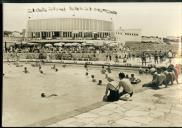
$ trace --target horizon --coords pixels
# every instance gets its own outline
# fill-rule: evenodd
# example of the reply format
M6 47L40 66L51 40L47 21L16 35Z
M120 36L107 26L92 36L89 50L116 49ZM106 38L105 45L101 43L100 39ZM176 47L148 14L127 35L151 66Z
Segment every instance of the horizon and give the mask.
M118 12L117 17L116 15L113 19L114 26L114 30L116 30L120 28L125 29L141 29L141 35L144 36L154 36L165 37L170 36L181 37L182 33L182 3L127 3L92 3L88 6L88 3L55 3L51 4L47 3L30 3L26 4L4 3L3 6L3 27L4 31L17 31L22 32L23 29L26 29L28 13L28 9L33 8L37 8L53 6L58 6L58 5L62 7L73 6L82 6L92 7L103 8L113 10Z

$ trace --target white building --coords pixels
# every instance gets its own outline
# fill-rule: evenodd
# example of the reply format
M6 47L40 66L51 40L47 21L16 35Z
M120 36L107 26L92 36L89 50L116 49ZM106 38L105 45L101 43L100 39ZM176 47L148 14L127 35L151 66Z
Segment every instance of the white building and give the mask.
M141 29L125 29L119 28L121 29L115 30L115 35L116 41L120 44L118 45L123 45L127 42L141 42Z

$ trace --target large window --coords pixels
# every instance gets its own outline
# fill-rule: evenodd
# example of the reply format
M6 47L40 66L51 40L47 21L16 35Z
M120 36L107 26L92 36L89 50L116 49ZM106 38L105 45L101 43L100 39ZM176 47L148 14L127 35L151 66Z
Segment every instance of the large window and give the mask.
M52 38L54 39L58 37L60 37L60 32L55 31L53 32L52 33Z

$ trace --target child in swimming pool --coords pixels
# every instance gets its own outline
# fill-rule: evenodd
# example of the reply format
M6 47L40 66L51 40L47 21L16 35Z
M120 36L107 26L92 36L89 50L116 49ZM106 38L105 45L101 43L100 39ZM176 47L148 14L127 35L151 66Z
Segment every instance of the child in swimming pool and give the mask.
M141 82L141 80L140 79L136 79L134 75L135 74L131 74L130 80L131 84L137 84Z

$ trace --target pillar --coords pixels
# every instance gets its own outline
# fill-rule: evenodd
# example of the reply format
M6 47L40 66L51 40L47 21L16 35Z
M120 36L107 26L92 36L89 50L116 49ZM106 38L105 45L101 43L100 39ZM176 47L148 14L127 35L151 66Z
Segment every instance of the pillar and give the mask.
M42 39L42 32L40 32L40 39Z

